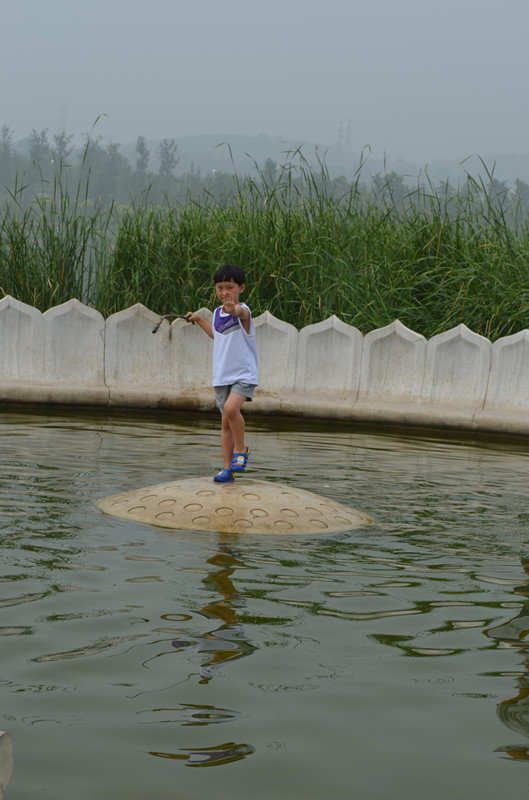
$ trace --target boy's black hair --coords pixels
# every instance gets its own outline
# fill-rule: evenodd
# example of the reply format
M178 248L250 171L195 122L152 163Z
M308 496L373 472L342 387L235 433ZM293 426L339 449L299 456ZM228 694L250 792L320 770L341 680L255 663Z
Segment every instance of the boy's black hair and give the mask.
M242 269L238 265L232 264L224 264L218 268L214 274L213 279L214 283L222 282L231 280L239 285L245 284L245 275Z

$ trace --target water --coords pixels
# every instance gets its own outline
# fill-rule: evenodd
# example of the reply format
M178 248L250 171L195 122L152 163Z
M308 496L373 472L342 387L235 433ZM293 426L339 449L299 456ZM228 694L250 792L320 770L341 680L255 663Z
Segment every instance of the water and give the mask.
M218 419L170 414L46 413L5 411L0 413L2 452L0 483L1 564L0 569L0 724L14 739L16 766L5 800L123 800L249 796L253 798L395 800L517 799L526 794L529 783L529 657L525 639L529 630L528 485L529 447L525 442L382 432L329 423L291 423L273 418L248 423L254 477L291 483L359 508L375 518L375 526L347 533L308 537L250 537L179 531L174 533L99 514L94 498L184 476L212 474L219 463Z

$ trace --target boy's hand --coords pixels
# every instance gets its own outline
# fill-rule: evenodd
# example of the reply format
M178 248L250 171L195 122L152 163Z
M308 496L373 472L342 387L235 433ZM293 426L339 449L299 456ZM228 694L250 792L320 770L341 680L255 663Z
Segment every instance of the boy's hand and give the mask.
M235 303L231 298L224 299L223 307L225 312L231 315L236 316L240 315L241 306Z
M212 324L199 314L194 312L186 312L185 319L189 322L193 324L198 324L201 329L211 338L213 338Z

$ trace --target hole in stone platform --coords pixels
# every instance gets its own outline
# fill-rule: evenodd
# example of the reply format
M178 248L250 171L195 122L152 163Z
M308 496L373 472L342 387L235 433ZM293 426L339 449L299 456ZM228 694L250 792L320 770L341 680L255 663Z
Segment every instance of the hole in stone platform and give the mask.
M217 515L222 517L229 516L233 514L234 514L234 510L230 508L226 507L220 507L216 509L216 513Z
M293 528L292 524L291 524L285 520L277 520L274 524L278 529L287 530L291 529Z
M194 512L198 511L204 507L200 504L196 503L191 503L184 506L184 510L188 512Z
M174 518L174 513L169 511L164 511L166 512L161 512L157 514L156 515L156 519L165 520L169 519Z
M282 508L280 512L281 513L285 516L290 517L297 517L299 516L297 512L292 509L288 508Z
M263 509L256 508L250 510L250 514L254 517L267 517L269 516L268 512Z

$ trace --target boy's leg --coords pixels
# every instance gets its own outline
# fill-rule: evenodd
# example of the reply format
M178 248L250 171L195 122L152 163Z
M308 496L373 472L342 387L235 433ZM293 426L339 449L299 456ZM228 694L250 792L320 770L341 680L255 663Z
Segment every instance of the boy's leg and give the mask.
M229 421L227 416L224 412L222 415L221 430L221 439L223 459L225 468L229 468L232 460L234 449L234 440Z
M223 456L226 457L226 453L224 449L224 420L225 418L231 434L231 439L226 435L226 440L231 446L231 451L230 460L227 465L229 467L233 452L239 453L244 452L245 447L244 443L245 423L241 411L242 404L248 399L245 396L231 391L224 405L222 436L223 452Z

